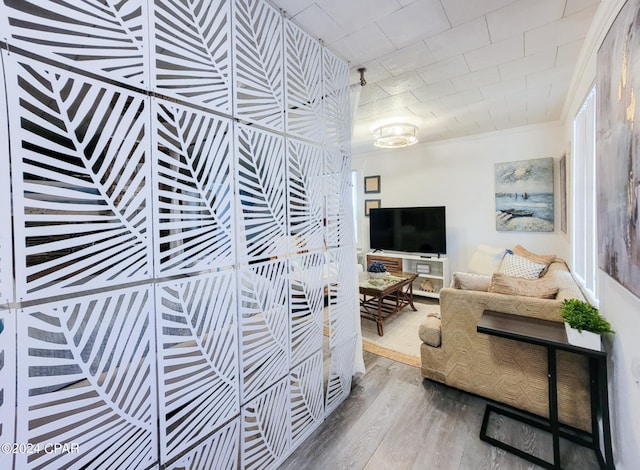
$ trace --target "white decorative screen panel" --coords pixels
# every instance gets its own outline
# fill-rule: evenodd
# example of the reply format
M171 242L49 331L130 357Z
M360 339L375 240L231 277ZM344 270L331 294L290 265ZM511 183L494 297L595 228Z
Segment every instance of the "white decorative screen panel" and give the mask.
M328 150L326 156L326 165L325 169L327 190L326 203L326 242L328 247L344 247L355 243L353 220L352 203L351 161L349 155L335 150Z
M348 247L328 250L328 294L329 334L330 344L332 348L350 338L355 330L359 317L353 314L355 303L354 293L358 291L356 267L357 262L354 251Z
M296 252L303 250L309 251L322 249L324 245L324 230L323 221L324 215L323 184L323 152L321 147L309 144L293 139L287 139L288 191L289 198L288 203L290 244L289 251Z
M239 468L240 428L240 418L237 418L227 425L210 436L206 438L198 445L178 460L165 467L170 470L202 470L206 469L219 470L234 470Z
M318 352L292 370L290 376L291 404L291 434L292 448L296 447L312 432L321 424L324 418L323 387L323 370L322 351Z
M322 112L322 71L321 50L320 43L301 29L290 20L285 20L285 65L286 87L286 129L288 134L313 141L319 143L323 143Z
M101 0L74 2L62 2L51 0L41 0L36 2L5 0L5 7L9 20L10 44L14 46L80 69L143 88L148 88L149 47L145 43L148 37L148 16L146 0L129 0L125 1Z
M290 432L289 413L289 393L288 378L286 377L246 404L242 410L242 468L259 470L267 468L276 468L279 463L283 461L289 450L289 436Z
M323 51L323 60L324 90L325 142L327 147L339 149L347 153L350 149L350 134L351 130L350 113L349 72L348 64L339 58L326 47Z
M15 365L16 356L15 312L8 310L0 309L0 443L16 443L15 427L16 372ZM0 468L5 469L12 468L13 462L13 455L10 453L0 452Z
M0 31L6 32L9 28L7 14L7 10L4 8L0 8ZM3 44L7 39L6 34L5 32L0 40L0 44Z
M350 222L348 66L264 0L82 0L6 0L0 3L0 155L0 252L0 432L1 442L66 443L72 452L0 455L0 468L276 468L348 394L356 331L355 256ZM325 320L332 347L329 358L322 358ZM329 297L328 319L324 319L324 296Z
M331 349L330 367L327 385L325 412L327 416L336 409L339 404L347 398L351 390L351 386L357 337L353 337L336 346Z
M233 248L234 232L233 213L232 128L230 121L182 106L156 100L153 105L156 125L153 162L155 211L154 216L157 243L155 257L156 272L164 275L194 272L232 266L235 260Z
M292 366L297 364L309 356L322 349L323 340L324 286L324 252L318 251L317 252L300 255L290 258L291 272L290 301L291 309L291 334L290 345Z
M231 61L231 15L230 0L213 0L205 2L197 0L157 0L151 4L154 14L152 24L155 44L153 60L155 65L153 77L155 91L194 103L198 103L223 113L230 114L232 110Z
M5 75L2 60L2 56L0 56L0 188L4 188L0 191L0 302L5 305L14 300L13 291L13 263L11 207L11 195L10 190L11 186L10 175L8 121L6 111L6 106L5 83L4 79ZM1 17L0 19L0 25L2 25Z
M234 26L233 58L234 70L234 109L236 117L279 131L284 130L284 90L283 25L282 15L273 7L263 0L234 0L233 12Z
M286 212L286 196L287 190L284 139L280 136L242 125L236 125L236 160L235 164L238 198L236 209L238 216L238 257L240 261L259 260L286 254L287 223Z
M239 270L239 288L240 342L242 386L242 402L249 400L285 376L289 369L289 348L288 263L284 261L260 263Z
M157 460L157 403L153 307L152 290L147 287L138 287L30 307L18 312L18 392L18 425L17 442L41 444L40 453L17 455L16 468L35 468L41 466L51 468L145 468ZM79 452L49 453L45 451L47 443L77 444Z
M151 278L150 209L150 162L148 156L148 99L144 96L57 69L13 56L5 57L9 62L10 85L14 91L10 97L11 158L13 170L15 245L20 254L16 259L16 279L18 298L36 298Z
M156 287L156 308L159 361L160 426L161 462L165 463L176 457L230 419L239 414L239 384L237 324L234 271L228 270L177 282L171 281Z

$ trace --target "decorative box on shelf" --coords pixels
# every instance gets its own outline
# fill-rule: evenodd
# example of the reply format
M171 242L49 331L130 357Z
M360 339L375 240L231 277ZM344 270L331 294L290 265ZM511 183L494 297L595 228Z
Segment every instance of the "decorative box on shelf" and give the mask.
M416 263L415 269L418 274L430 274L431 270L431 268L430 264L422 263Z

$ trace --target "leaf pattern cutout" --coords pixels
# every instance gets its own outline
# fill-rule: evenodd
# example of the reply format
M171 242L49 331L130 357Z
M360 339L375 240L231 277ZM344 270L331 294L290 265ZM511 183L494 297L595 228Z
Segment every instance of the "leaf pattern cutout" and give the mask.
M353 372L353 358L355 353L356 343L356 336L332 348L331 352L329 372L326 395L325 414L327 416L335 410L342 401L347 398L350 392Z
M286 377L244 406L242 410L243 427L242 432L242 469L254 469L275 468L284 458L289 448L288 440L289 430L288 414L289 402L289 393Z
M326 154L326 162L325 169L327 176L326 216L327 220L326 233L326 245L333 248L347 246L355 243L355 238L352 211L351 159L349 155L336 150L328 150Z
M324 233L323 218L324 214L323 183L323 153L320 147L292 139L287 139L288 182L289 229L291 245L288 249L292 252L309 251L322 249L324 244Z
M154 160L156 216L157 250L155 258L156 271L165 275L194 272L231 266L234 262L233 238L233 180L231 149L231 125L228 120L216 117L181 106L157 103L154 108L157 117L156 144L157 150Z
M154 462L157 456L157 400L155 390L154 339L150 289L144 288L120 289L117 293L90 296L28 308L21 312L18 333L19 361L18 366L18 395L25 398L18 402L18 413L25 418L18 422L18 442L47 443L79 443L81 454L40 452L27 457L32 464L64 468L71 464L96 468L143 468ZM118 452L104 452L105 447L124 442L128 445L118 447Z
M16 374L15 363L16 355L15 312L8 310L0 310L0 356L0 442L18 442L15 438L15 401L16 397L15 392ZM13 462L13 454L0 451L0 468L12 468Z
M289 20L285 20L285 65L286 87L286 129L288 134L313 141L317 143L322 143L322 87L321 64L321 48L318 42Z
M328 148L338 149L344 152L350 151L351 124L350 111L349 75L348 64L339 59L335 54L325 48L323 52L323 62L324 88L323 95L324 99L325 129L325 143Z
M286 218L286 194L284 142L282 137L243 125L236 125L236 168L239 199L238 209L239 253L238 257L241 261L258 260L284 254L286 250L287 225Z
M13 268L13 251L11 215L12 214L11 203L11 192L6 189L11 187L9 157L0 158L0 188L6 188L0 192L0 303L5 304L14 301ZM7 110L4 104L6 103L4 66L0 59L0 103L4 106L0 106L0 154L7 156L10 155ZM0 26L3 24L0 17Z
M246 402L287 374L289 367L289 334L287 261L260 263L240 271L239 287L240 339L242 386L242 401Z
M323 345L324 297L324 255L321 251L297 256L290 259L291 269L290 305L291 313L291 364L297 364L315 352L321 350Z
M280 131L284 129L284 77L282 15L266 2L258 0L234 0L234 47L233 51L235 95L234 102L234 114L238 117Z
M327 254L328 260L328 287L328 307L330 347L334 347L350 338L356 327L355 321L359 321L359 317L353 314L354 301L352 293L358 291L355 253L348 247L342 247L328 250Z
M200 440L203 434L209 434L239 413L239 382L237 336L237 320L233 271L229 270L180 282L165 283L157 290L158 342L161 353L159 368L161 407L161 449L164 463L178 456L183 449L189 448Z
M233 470L239 468L240 428L240 419L238 418L212 435L204 439L203 442L189 452L178 460L166 467L170 470L188 470L211 469L220 469Z
M5 0L11 38L13 45L65 64L82 68L82 70L105 76L142 88L148 88L148 66L149 60L147 50L144 46L148 36L147 17L147 2L143 0L90 0L79 2L41 1L35 3L24 0Z
M296 447L312 432L321 424L324 418L323 387L323 372L322 353L319 351L307 360L292 370L290 376L291 398L291 430L292 448Z
M228 114L232 112L231 73L231 35L230 0L215 0L204 2L200 0L166 0L153 2L154 13L155 61L154 83L156 91L204 105L209 108Z
M148 200L150 165L148 157L147 98L50 67L42 67L23 60L16 60L13 64L18 87L10 114L17 136L12 142L12 165L23 178L15 180L16 245L22 244L27 256L17 258L17 284L20 297L30 298L84 290L91 285L110 285L151 278L151 248L149 243L150 211Z

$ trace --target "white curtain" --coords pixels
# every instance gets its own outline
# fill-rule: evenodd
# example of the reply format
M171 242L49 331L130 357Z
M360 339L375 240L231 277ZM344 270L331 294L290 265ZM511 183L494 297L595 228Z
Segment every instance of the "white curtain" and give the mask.
M357 336L355 352L353 373L365 373L365 368L363 356L363 352L361 328L360 311L359 296L356 296L356 303L354 311L356 316L356 326ZM351 136L353 139L353 134L355 123L355 119L361 94L362 87L359 83L350 85L351 125ZM358 279L356 278L355 285L358 285ZM356 270L355 274L358 278L358 270ZM357 255L354 261L357 265Z
M355 123L355 119L360 99L362 87L359 83L350 85L350 94L351 116L350 114L351 120L351 136L353 139L353 134Z

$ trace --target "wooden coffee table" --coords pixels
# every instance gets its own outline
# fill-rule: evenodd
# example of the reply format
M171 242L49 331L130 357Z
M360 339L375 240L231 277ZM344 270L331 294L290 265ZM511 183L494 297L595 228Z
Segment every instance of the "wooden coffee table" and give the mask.
M364 279L359 282L359 291L362 296L360 303L360 312L362 317L376 322L379 336L383 336L383 321L392 315L396 314L404 307L409 305L413 311L417 311L413 303L413 281L419 276L415 273L402 273L388 274L385 278L369 279Z

